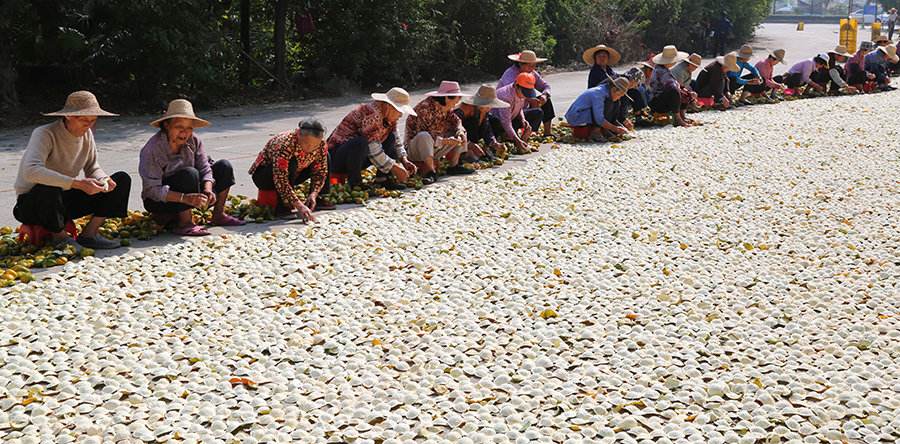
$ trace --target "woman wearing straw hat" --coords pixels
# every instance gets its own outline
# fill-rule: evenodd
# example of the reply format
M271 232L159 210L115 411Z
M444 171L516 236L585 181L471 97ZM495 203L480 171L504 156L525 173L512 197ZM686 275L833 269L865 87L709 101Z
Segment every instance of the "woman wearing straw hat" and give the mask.
M828 56L824 54L820 54L810 59L803 60L792 65L783 76L777 76L773 79L784 84L788 87L794 89L806 87L804 93L808 95L819 94L825 92L825 85L815 81L813 78L814 73L824 70L827 76L826 68L828 61Z
M581 139L590 139L594 141L605 141L611 137L626 135L629 130L620 122L616 121L617 116L608 115L609 102L618 102L628 91L630 84L627 79L620 77L588 89L580 94L572 104L566 113L565 117L568 124L572 126L575 137Z
M535 73L522 72L518 75L514 83L497 89L497 98L509 104L509 107L492 109L489 117L495 135L499 135L514 143L519 153L528 153L532 152L527 142L530 138L535 127L540 124L543 115L541 109L535 109L526 112L527 99L537 97ZM522 130L521 137L518 131Z
M896 47L892 45L886 46L879 46L865 57L865 70L874 74L876 83L881 91L888 91L896 89L890 85L891 80L888 74L888 63L897 63L898 59L896 52Z
M686 88L691 89L691 81L693 76L693 72L699 68L703 58L698 53L693 53L687 58L675 65L671 70L672 74L679 83L681 85Z
M528 107L525 112L530 121L537 115L536 111L541 110L540 118L543 123L543 135L552 137L552 120L556 116L551 97L551 88L536 69L537 64L544 62L548 59L537 57L534 51L524 50L519 53L507 56L513 63L502 75L497 85L498 90L515 82L520 73L531 73L535 79L534 89L539 93L536 97L527 99ZM534 126L532 130L537 131L538 127Z
M416 174L417 168L407 157L407 153L397 134L397 123L404 113L414 115L409 93L404 88L394 87L386 93L372 93L372 102L360 105L345 116L329 137L326 143L330 158L330 172L347 175L349 185L354 187L362 184L361 171L373 164L378 170L378 179L382 179L386 188L393 190L403 190L410 175Z
M848 84L845 70L841 64L844 64L852 55L847 52L847 48L841 45L839 45L833 50L827 52L829 58L825 75L817 74L817 82L827 84L829 93L835 95L845 92L853 94L858 92L856 88Z
M722 56L720 56L703 68L698 75L695 87L698 97L706 99L712 98L714 102L723 109L728 109L731 105L731 101L728 94L727 82L728 83L727 73L740 69L736 63L737 55L734 51Z
M777 49L768 53L766 58L757 62L755 67L763 82L761 84L745 86L745 90L752 94L759 95L765 94L776 91L783 91L786 86L773 80L774 74L774 66L783 62L785 55L785 49ZM770 101L775 100L771 97L767 97Z
M160 130L149 139L140 152L139 171L142 181L142 196L145 209L153 214L155 220L162 225L174 225L173 233L186 236L202 236L210 234L207 230L193 222L192 209L213 206L212 224L220 226L240 226L244 222L225 213L225 206L230 188L235 183L233 169L229 161L223 159L213 163L209 158L199 137L194 133L194 129L208 126L209 122L196 116L191 103L183 99L175 99L170 102L163 116L151 122L151 126Z
M491 110L497 108L508 108L509 104L496 98L496 90L493 86L481 85L475 95L464 97L454 112L460 119L466 131L468 144L466 153L470 160L488 160L493 161L496 153L502 151L502 146L497 140L493 132L488 116ZM479 142L484 143L480 147Z
M460 119L453 111L464 95L456 81L442 81L438 90L427 93L426 98L414 107L415 115L407 116L405 134L410 160L416 163L422 173L423 183L427 185L437 181L437 162L441 159L445 159L450 163L446 173L453 175L471 174L475 171L459 164L460 158L467 148L467 135Z
M582 56L585 63L591 66L588 79L588 88L592 88L613 79L617 78L619 75L612 70L610 66L618 64L621 59L621 54L616 50L603 44L600 44L584 51Z
M865 58L874 48L874 43L867 41L862 41L856 53L849 59L845 65L845 69L848 83L863 92L866 82L875 79L875 75L866 71L865 66Z
M752 65L749 62L753 55L753 50L751 46L747 45L743 45L737 53L737 58L736 63L738 67L738 71L728 71L728 81L729 93L733 95L737 92L737 90L743 87L740 97L732 99L734 104L747 105L752 104L745 100L749 93L746 86L753 86L762 84L763 82L757 69ZM748 74L742 76L743 70L748 70Z
M682 87L674 77L670 70L676 63L687 58L689 54L679 51L673 44L664 48L662 52L652 58L655 65L650 82L650 100L649 105L655 114L673 114L675 126L692 126L691 120L686 118L684 114L684 106L691 101L691 93Z
M38 127L33 131L20 163L15 184L17 199L13 212L15 219L27 225L37 225L50 232L52 241L96 249L107 249L119 247L120 243L105 238L97 233L107 217L126 217L131 183L131 179L125 171L107 175L100 166L97 157L97 149L92 130L100 116L117 116L102 109L94 95L87 91L78 91L69 95L62 110L43 115L61 117L52 123ZM93 215L76 239L70 239L65 230L67 222L86 215ZM84 178L78 178L83 172Z
M637 63L637 68L641 73L641 77L635 79L637 84L634 88L629 89L627 95L632 103L632 107L635 113L646 112L649 105L650 95L650 80L655 67L651 61L643 61Z
M328 154L324 141L325 127L321 122L315 119L305 119L300 121L296 129L280 133L269 140L248 171L259 190L258 203L275 207L276 215L287 214L296 211L297 216L304 221L316 221L311 212L317 210L330 210L335 208L334 204L320 197L329 193L330 187L329 181ZM300 201L293 189L308 180L309 184L306 201Z

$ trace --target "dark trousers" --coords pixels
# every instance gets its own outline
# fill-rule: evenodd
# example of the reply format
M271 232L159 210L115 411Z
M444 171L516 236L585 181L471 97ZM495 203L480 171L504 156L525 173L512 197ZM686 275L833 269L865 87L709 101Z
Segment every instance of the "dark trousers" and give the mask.
M51 232L56 233L63 230L67 220L72 220L91 214L97 217L125 217L127 213L128 200L131 187L131 178L126 172L116 172L109 177L116 183L116 188L111 192L89 195L82 191L73 189L63 191L61 188L44 185L36 185L28 192L18 196L16 204L13 210L14 217L23 224L40 226Z
M554 107L552 102L552 98L548 97L546 102L544 104L540 109L542 112L541 118L541 122L551 122L556 116ZM536 131L539 127L539 125L535 125L531 123L531 119L529 122L532 126L532 129ZM526 110L526 114L527 112L530 110Z
M828 67L823 69L817 70L812 73L810 79L817 84L821 85L827 89L835 92L839 90L840 86L834 83L830 76ZM843 70L841 67L837 67L837 68L843 78Z
M858 70L849 75L847 82L851 85L862 85L868 80L867 76L867 72L863 70Z
M799 73L789 73L789 74L777 76L773 78L776 82L785 84L789 88L797 88L806 84L802 80L802 75Z
M736 81L728 81L728 88L730 93L733 94L742 86ZM744 91L752 93L753 92L761 92L764 90L756 91L753 90L755 86L761 86L765 87L764 84L758 85L752 85L747 84L743 85ZM751 74L747 74L741 77L742 80L752 80L757 78Z
M675 88L667 88L661 93L649 101L649 106L654 113L669 113L680 112L682 103L680 92Z
M888 35L889 39L893 40L893 35L895 31L895 21L889 21L888 24Z
M883 84L890 83L885 65L886 64L866 64L866 71L870 72L876 76L876 81L879 85Z
M169 186L171 191L187 194L202 192L200 173L195 167L186 167L162 179L162 184ZM214 180L213 191L216 195L229 188L235 184L233 168L229 161L222 159L211 165ZM146 210L152 213L165 214L175 214L193 208L189 205L177 202L162 202L150 199L144 199L143 203Z
M757 85L748 85L750 84L744 86L744 91L752 94L756 94L765 93L771 90L764 82Z
M644 95L639 89L636 88L627 90L627 97L631 100L632 104L631 107L636 110L642 110L648 106L647 100L646 100Z
M252 180L259 190L271 191L276 189L274 178L274 170L272 165L265 164L260 166L253 172ZM310 166L302 170L298 171L298 163L296 159L291 159L288 168L291 186L295 187L312 178L314 169ZM330 180L327 178L318 195L327 195L330 191Z
M329 170L336 173L348 175L348 183L353 186L362 184L361 171L371 165L371 162L368 155L368 149L369 141L364 137L360 136L352 139L332 149L329 153ZM396 161L400 161L395 134L391 133L382 144L382 149L387 156Z

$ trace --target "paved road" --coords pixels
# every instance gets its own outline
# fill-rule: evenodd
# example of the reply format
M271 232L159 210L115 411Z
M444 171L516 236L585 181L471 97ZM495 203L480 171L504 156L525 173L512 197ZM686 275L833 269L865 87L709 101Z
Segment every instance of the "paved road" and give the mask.
M238 183L232 193L255 195L255 190L246 172L253 159L269 137L281 131L295 127L298 120L304 116L314 115L323 121L329 128L333 128L355 104L368 98L356 96L226 109L211 112L197 111L201 116L213 121L212 126L199 131L211 156L230 159L235 166ZM147 124L153 117L138 117L102 119L95 132L99 147L101 164L108 173L123 170L131 174L134 180L130 208L143 209L139 198L140 182L137 172L138 151L154 132ZM837 43L837 25L807 25L805 31L797 32L793 24L766 24L761 26L751 46L760 49L782 47L787 50L787 64L829 49ZM11 210L15 201L14 183L18 163L32 127L0 131L0 225L16 225ZM549 75L547 79L553 86L555 107L561 116L569 105L586 86L586 70ZM428 91L412 91L416 103ZM465 90L474 91L478 84L465 85ZM785 65L780 65L775 72L786 70Z

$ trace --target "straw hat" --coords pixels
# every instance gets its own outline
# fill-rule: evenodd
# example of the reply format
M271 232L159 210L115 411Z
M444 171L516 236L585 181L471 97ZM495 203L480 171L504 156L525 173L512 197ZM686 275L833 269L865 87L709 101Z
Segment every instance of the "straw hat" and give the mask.
M533 64L545 62L548 59L544 58L538 58L535 52L530 50L524 50L519 53L515 54L508 55L509 59L516 62Z
M184 99L175 99L170 102L166 111L162 117L151 122L150 125L154 127L160 127L161 123L166 120L176 118L186 118L195 121L194 128L201 128L209 125L209 122L196 116L194 112L192 104L188 101Z
M727 70L725 71L739 72L740 68L737 64L737 53L733 51L721 56L717 57L716 60L719 63Z
M395 87L390 89L387 93L372 93L371 96L373 100L387 103L394 107L397 111L415 116L417 115L413 108L410 105L410 94L404 89L399 87Z
M637 63L638 67L640 68L644 68L652 70L655 68L654 64L650 62L644 61L642 61Z
M496 91L495 87L488 85L481 85L474 96L467 96L462 99L461 103L479 107L486 106L493 108L508 108L510 105L506 102L496 99Z
M106 111L101 108L94 94L88 91L78 91L70 94L67 98L64 107L59 111L41 114L47 116L118 116L118 114L111 113Z
M852 57L852 54L849 54L846 47L841 45L837 45L834 50L830 51L829 50L829 54L833 54L838 56L851 57Z
M748 59L752 58L753 54L753 50L751 46L747 45L743 45L737 53L737 57L743 59Z
M628 79L624 77L619 77L610 81L610 85L614 88L620 91L624 92L628 90L630 83Z
M583 53L583 59L586 64L590 65L594 65L594 58L595 54L599 51L606 51L609 55L609 65L614 65L618 63L621 59L621 54L616 50L603 44L600 44L596 46L588 49Z
M777 49L775 50L770 52L769 55L774 58L777 62L782 63L784 63L784 59L786 52L784 49Z
M696 67L699 67L702 62L702 57L698 54L696 53L692 53L685 61L688 63Z
M467 94L462 93L458 82L454 81L442 81L438 89L438 90L427 93L426 94L427 97L460 97L467 96Z
M663 48L663 51L652 58L653 63L660 65L666 65L678 62L687 58L688 54L685 52L678 51L675 45L668 45Z
M888 57L892 63L898 63L899 60L900 62L900 56L897 55L897 50L896 46L892 44L887 46L883 48Z
M883 35L879 35L875 40L874 38L874 43L879 44L883 44L881 43L887 44L891 43L891 41L887 36Z

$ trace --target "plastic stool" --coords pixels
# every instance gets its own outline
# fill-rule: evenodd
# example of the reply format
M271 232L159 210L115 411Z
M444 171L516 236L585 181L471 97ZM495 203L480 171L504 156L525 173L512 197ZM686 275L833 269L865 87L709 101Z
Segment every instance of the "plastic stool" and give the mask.
M258 195L256 200L258 205L268 207L273 209L277 207L278 201L278 193L274 190L259 190Z
M574 126L570 128L572 128L573 136L578 139L589 139L591 135L592 129L593 131L593 126L588 125L586 126Z
M697 104L702 107L712 107L714 104L714 98L710 97L698 97L697 100Z
M27 242L33 245L42 245L48 237L49 237L53 234L41 225L22 224L18 229L18 242ZM70 220L66 222L65 231L74 238L77 234L77 230L73 221Z

